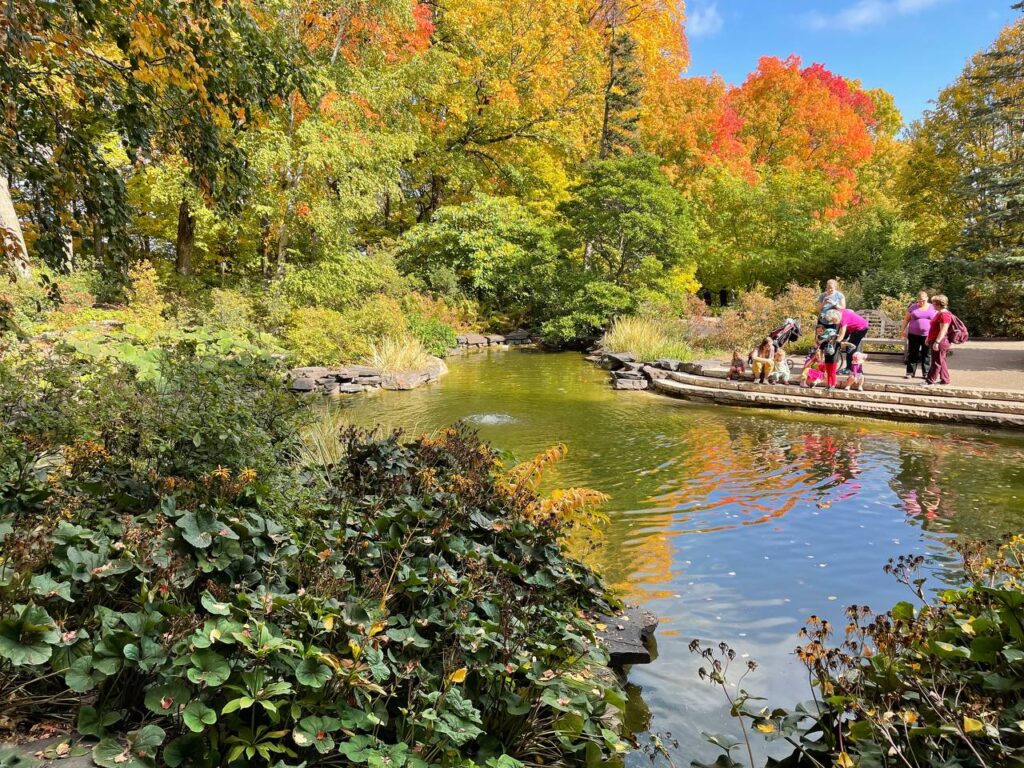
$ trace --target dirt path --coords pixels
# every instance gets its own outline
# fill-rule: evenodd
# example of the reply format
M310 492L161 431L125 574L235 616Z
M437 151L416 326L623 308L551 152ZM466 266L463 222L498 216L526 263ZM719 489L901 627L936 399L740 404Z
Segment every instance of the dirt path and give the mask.
M971 340L966 345L954 347L952 355L948 360L952 384L961 387L1013 390L1024 391L1024 341L980 340ZM869 379L887 383L903 382L905 368L899 355L869 354L865 367ZM918 378L914 382L919 382L924 386L922 379Z

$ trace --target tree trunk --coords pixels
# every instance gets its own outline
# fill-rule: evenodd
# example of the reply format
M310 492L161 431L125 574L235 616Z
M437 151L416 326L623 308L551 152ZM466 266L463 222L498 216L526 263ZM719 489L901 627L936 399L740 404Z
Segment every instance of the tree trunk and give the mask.
M15 275L19 278L29 278L31 271L29 266L27 250L22 229L10 194L7 177L0 173L0 226L4 231L0 236L6 242L9 238L13 247L13 264Z
M176 256L175 267L177 272L182 275L190 275L192 271L195 229L195 223L187 200L183 198L179 206L176 246Z

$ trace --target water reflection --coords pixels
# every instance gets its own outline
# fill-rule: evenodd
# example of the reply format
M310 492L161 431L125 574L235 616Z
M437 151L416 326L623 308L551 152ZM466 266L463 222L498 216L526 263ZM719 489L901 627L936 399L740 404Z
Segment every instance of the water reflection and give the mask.
M605 373L584 363L577 354L487 353L452 364L449 376L424 389L350 401L337 405L351 421L429 431L472 416L501 415L501 420L477 418L475 427L498 448L526 458L560 441L569 445L569 457L548 480L553 486L588 486L610 494L610 522L595 554L608 580L632 601L644 603L661 617L658 662L631 671L631 696L641 689L649 717L637 708L638 727L673 733L681 742L677 764L716 756L699 732L733 730L719 696L697 680L698 661L686 649L691 637L714 643L723 640L761 665L747 687L783 706L807 698L806 679L791 654L804 619L813 612L840 623L844 605L866 603L881 608L907 596L880 568L898 554L925 553L934 578L956 578L948 542L954 537L989 538L1020 529L1024 511L1024 438L785 413L703 407L644 393L616 393L607 388Z

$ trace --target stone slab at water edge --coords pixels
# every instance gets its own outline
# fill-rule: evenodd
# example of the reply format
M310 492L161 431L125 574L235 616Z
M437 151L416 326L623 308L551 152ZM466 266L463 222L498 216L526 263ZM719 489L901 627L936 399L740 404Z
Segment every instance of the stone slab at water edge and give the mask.
M431 358L429 365L422 370L385 373L373 367L353 364L339 367L313 366L296 368L289 371L287 377L287 385L290 391L297 393L316 393L328 395L358 394L377 389L400 390L409 390L438 379L448 371L446 364L440 358Z
M609 654L611 667L619 669L627 665L651 663L653 657L651 649L655 630L658 625L657 615L634 605L615 614L596 617L597 637Z

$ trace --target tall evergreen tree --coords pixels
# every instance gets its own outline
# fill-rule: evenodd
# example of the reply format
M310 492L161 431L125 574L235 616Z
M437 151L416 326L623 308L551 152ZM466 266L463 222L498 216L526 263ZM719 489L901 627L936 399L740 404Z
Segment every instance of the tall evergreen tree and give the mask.
M608 61L609 74L604 93L604 106L599 155L602 159L619 156L626 152L636 151L638 147L637 133L641 110L641 104L643 72L637 60L637 42L629 33L612 27L609 31L610 37Z

